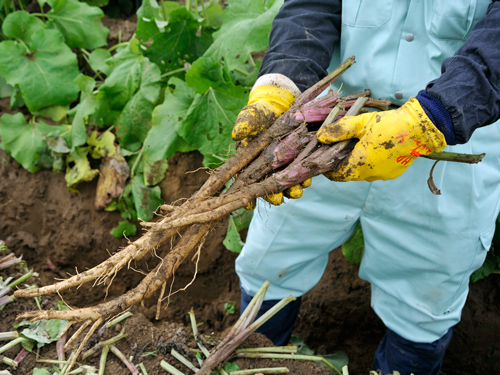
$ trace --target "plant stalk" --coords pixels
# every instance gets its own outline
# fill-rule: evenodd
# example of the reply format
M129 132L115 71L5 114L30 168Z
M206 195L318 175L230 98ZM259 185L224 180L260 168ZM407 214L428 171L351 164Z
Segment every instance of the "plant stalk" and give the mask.
M108 346L112 352L121 360L130 371L133 375L138 375L139 371L135 365L129 361L126 357L116 346L112 345Z
M178 352L174 349L171 350L171 355L173 356L184 365L194 372L195 373L199 371L199 369L197 368L188 360Z
M141 370L143 374L144 375L148 375L147 371L143 363L142 362L138 365Z
M1 361L5 364L14 368L14 369L17 368L18 364L17 362L10 358L3 356L1 356Z
M13 340L0 348L0 354L8 350L21 343L25 341L27 341L27 339L22 337L20 337Z
M250 348L237 349L236 352L255 353L296 353L297 351L297 346L291 345L292 346L272 347Z
M4 332L0 333L0 340L13 340L19 337L19 335L17 331L11 331L7 332Z
M124 333L125 329L123 328L119 334L105 341L97 343L94 347L83 354L82 359L84 359L92 355L102 348L112 345L123 338L126 338L128 335Z
M453 152L440 152L436 153L434 152L427 155L420 155L423 157L432 160L441 161L462 162L460 163L476 164L482 161L486 153L478 154L452 153Z
M173 375L183 375L185 374L178 370L176 368L166 362L167 361L162 360L160 364L161 367L168 372Z
M236 371L231 371L231 375L249 375L262 373L263 374L275 374L288 373L290 372L288 368L286 367L278 367L274 368L269 368L251 369Z
M131 316L133 316L133 313L129 311L123 314L122 314L116 318L106 324L106 328L109 328L121 322Z
M261 358L272 359L287 359L304 360L308 360L318 362L323 362L331 369L339 375L343 375L340 371L328 361L324 358L319 356L313 356L293 354L283 354L261 353L236 353L236 357L251 358L258 358L263 359Z
M100 363L98 375L104 375L105 367L109 350L109 346L104 346L102 351L100 359Z

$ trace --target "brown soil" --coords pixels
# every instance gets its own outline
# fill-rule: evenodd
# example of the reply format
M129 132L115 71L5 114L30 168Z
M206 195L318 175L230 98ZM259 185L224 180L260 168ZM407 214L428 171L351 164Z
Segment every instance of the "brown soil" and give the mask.
M93 206L96 181L79 186L80 194L68 193L63 176L46 171L30 174L11 158L0 151L0 236L17 255L22 255L30 267L40 274L39 280L29 280L30 284L46 285L70 273L96 265L107 258L109 253L125 245L127 240L113 238L109 233L120 219L119 213L98 211ZM191 337L187 312L193 308L199 322L204 322L199 331L207 336L219 337L237 318L225 312L224 303L234 300L239 308L239 291L238 280L233 268L236 255L224 249L221 244L225 231L225 224L221 224L209 237L203 250L196 279L188 289L171 297L168 309L163 309L160 321L155 321L156 300L150 300L134 309L135 315L123 324L129 336L117 346L126 354L131 355L147 345L146 351L160 350L163 346L180 345L184 350L195 347ZM370 289L368 284L357 277L357 269L346 262L340 251L332 251L330 264L322 280L303 300L303 306L294 332L320 355L342 350L350 357L350 374L367 374L370 367L372 355L384 333L384 327L369 306ZM499 277L495 275L472 285L469 300L445 360L443 374L487 374L500 373L500 310ZM166 178L161 184L164 200L169 202L188 197L202 184L208 174L203 170L187 174L201 166L201 156L196 152L176 155L170 159ZM74 308L98 304L104 299L105 288L85 286L62 293L65 302ZM17 314L23 311L37 309L33 299L14 301L1 312L0 332L11 330ZM132 270L121 272L110 288L108 298L113 298L133 287L141 280L142 275ZM186 286L193 278L195 267L191 261L180 267L171 286L174 291ZM161 359L176 363L167 354L142 358L150 374L164 373L159 366ZM286 362L286 366L313 366L313 368L294 368L293 373L321 373L325 369L312 364ZM36 357L30 354L12 374L30 374ZM240 365L251 367L279 366L280 361L259 362L247 360ZM134 269L150 270L157 261L153 256L135 264ZM117 374L126 373L123 366L111 356L108 373ZM39 352L45 358L55 358L55 345L48 345ZM46 308L55 304L56 297L44 297L41 304ZM20 348L16 348L5 354L14 358ZM117 330L109 329L104 338L115 335ZM6 277L15 270L4 270L0 275ZM49 258L56 267L53 271L48 265ZM86 363L98 364L98 356ZM166 252L164 248L159 250L160 256Z

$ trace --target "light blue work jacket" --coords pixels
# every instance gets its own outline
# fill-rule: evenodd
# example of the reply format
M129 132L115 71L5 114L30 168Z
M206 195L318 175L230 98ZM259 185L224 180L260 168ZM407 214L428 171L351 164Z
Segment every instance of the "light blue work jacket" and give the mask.
M348 239L358 224L362 225L365 236L365 251L359 273L360 277L372 283L372 308L388 327L406 339L417 342L433 342L441 337L459 321L467 297L470 274L481 265L490 246L500 205L500 126L496 123L477 130L467 144L447 147L448 151L487 154L479 165L444 162L438 164L434 171L434 180L444 194L440 196L431 195L426 183L433 162L420 157L397 180L368 182L332 182L321 176L316 177L301 199L287 201L280 207L259 207L250 226L246 245L235 263L243 289L252 296L266 279L272 282L265 299L281 299L288 295L301 296L316 285L328 263L328 253ZM456 0L452 1L426 0L350 0L343 2L341 39L331 65L333 69L348 57L355 55L358 62L335 83L347 95L370 87L374 98L388 99L400 105L426 87L426 83L440 76L441 63L459 49L476 23L485 15L490 0Z
M369 87L374 98L389 99L400 106L412 96L416 96L430 81L440 76L443 61L454 54L462 45L470 32L480 19L484 17L491 0L384 0L380 1L368 0L343 0L342 13L342 26L340 43L336 47L331 65L333 69L350 56L355 55L357 63L338 80L343 83L342 91L346 93L357 92Z

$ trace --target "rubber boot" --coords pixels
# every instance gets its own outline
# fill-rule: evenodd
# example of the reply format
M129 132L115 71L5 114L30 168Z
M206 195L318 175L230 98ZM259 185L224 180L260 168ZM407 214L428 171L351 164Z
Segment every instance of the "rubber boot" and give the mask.
M444 355L446 350L450 343L454 327L451 327L443 337L431 343L417 343L405 339L389 329L380 344L376 352L373 365L374 369L381 370L383 374L391 374L396 370L402 375L439 375L441 368Z

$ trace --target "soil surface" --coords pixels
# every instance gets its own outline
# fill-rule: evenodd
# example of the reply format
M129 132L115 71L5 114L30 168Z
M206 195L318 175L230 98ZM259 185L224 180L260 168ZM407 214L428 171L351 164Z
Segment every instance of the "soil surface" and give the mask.
M94 266L106 259L113 252L127 244L127 239L115 239L109 233L120 219L118 212L97 211L94 207L95 181L79 185L79 194L67 192L63 175L46 171L30 174L11 158L0 151L0 237L17 256L22 255L28 266L40 274L38 279L31 278L26 284L47 285L60 278ZM133 309L134 316L120 325L92 338L92 343L115 335L124 327L128 336L116 345L124 354L138 356L138 351L150 352L157 350L157 356L139 357L151 374L165 373L158 364L163 359L172 364L177 363L167 353L172 346L187 353L196 346L191 332L188 311L193 308L202 334L217 340L237 320L237 314L228 314L223 307L226 302L235 302L239 312L239 285L234 269L235 255L221 246L227 225L223 222L208 238L202 252L196 277L192 285L171 297L167 309L164 301L160 321L155 320L156 300L152 299ZM300 336L317 354L327 354L342 350L350 357L350 374L367 374L371 367L372 356L386 329L370 308L370 285L357 277L357 268L347 263L339 250L333 250L330 257L330 263L320 283L304 297L301 311L294 333ZM489 374L500 373L500 277L495 275L472 285L469 299L444 362L443 374ZM207 171L200 169L202 158L197 152L176 155L170 159L166 178L161 184L163 200L171 202L188 197L200 187L207 177ZM120 273L109 289L108 299L116 297L137 285L143 277L137 270L146 271L158 263L154 256L149 256L126 271ZM80 289L61 292L61 296L70 307L85 307L103 302L105 287L84 285ZM245 368L287 365L296 374L325 373L325 368L309 362L274 361L248 360L236 362ZM0 314L0 332L12 330L17 313L37 308L34 299L12 301ZM174 280L169 282L173 291L183 288L194 279L195 263L188 261L176 272ZM36 363L34 354L29 354L12 374L30 374ZM111 354L106 374L127 374L125 367ZM42 347L39 354L44 358L56 359L55 344ZM19 267L0 271L2 278L22 275ZM49 308L55 305L57 296L42 297L42 307ZM81 363L98 365L99 354ZM4 354L13 359L21 349L17 347ZM157 251L161 257L168 250L165 246ZM257 346L270 345L258 341Z

